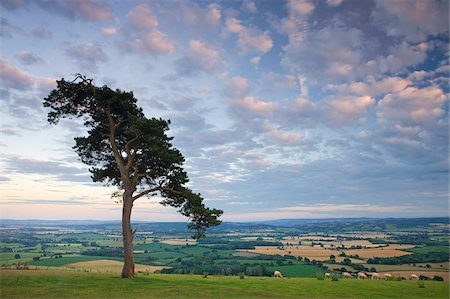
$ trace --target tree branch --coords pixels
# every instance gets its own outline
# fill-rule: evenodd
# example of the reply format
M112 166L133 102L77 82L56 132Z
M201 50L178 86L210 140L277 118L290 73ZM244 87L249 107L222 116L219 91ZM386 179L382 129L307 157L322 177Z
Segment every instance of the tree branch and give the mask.
M133 202L137 199L149 193L156 192L156 191L160 191L161 187L157 187L155 188L149 189L141 192L135 196L132 197Z
M113 120L111 112L109 108L104 109L104 110L107 116L109 124L109 138L114 156L120 172L123 184L127 184L130 188L130 181L128 175L128 170L125 168L123 160L121 154L115 141L115 137L116 125Z
M131 153L130 146L131 144L137 140L138 140L139 136L136 137L127 142L124 148L126 153L127 153L128 159L127 163L125 167L128 173L132 165L135 155Z

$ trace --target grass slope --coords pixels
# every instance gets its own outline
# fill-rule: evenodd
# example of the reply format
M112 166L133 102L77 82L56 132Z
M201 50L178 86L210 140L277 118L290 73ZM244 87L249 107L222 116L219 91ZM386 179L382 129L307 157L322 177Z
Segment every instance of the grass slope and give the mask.
M242 279L235 277L210 276L206 278L192 275L173 275L153 274L132 279L124 279L108 274L86 273L72 271L38 270L19 271L15 270L6 270L1 272L1 298L146 298L370 298L449 298L449 283L425 281L425 288L419 288L416 281L384 281L362 280L341 280L334 282L330 280L321 281L311 278L301 278L279 279L264 277L246 277Z

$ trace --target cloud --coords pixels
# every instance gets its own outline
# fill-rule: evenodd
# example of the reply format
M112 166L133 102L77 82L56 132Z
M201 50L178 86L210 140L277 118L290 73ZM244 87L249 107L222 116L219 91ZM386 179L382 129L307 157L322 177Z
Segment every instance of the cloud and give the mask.
M76 62L83 68L89 70L93 72L98 72L98 62L107 62L109 59L107 55L100 46L90 43L86 44L70 45L65 51L66 55L73 59Z
M71 20L80 20L94 22L102 21L106 21L114 19L114 14L111 8L106 1L102 0L47 0L45 1L31 1L30 4L34 4L47 11L54 14L65 17Z
M295 76L291 75L281 74L273 72L263 73L263 78L265 81L270 82L280 87L289 88L294 88L298 86L298 80Z
M373 72L377 73L396 72L400 71L405 70L409 67L414 67L425 61L427 57L426 52L428 48L427 43L421 43L416 45L412 45L406 42L400 42L402 43L390 47L390 53L386 56L382 56L378 57L375 61L369 63L368 68ZM374 68L375 65L378 68Z
M181 15L186 23L189 25L189 29L196 29L197 31L201 31L208 30L219 25L221 21L221 10L220 5L214 3L210 4L206 7L200 7L197 3L193 2L181 2L179 8L181 12Z
M238 48L244 53L252 53L257 52L266 53L272 48L273 44L272 40L267 32L261 32L260 30L253 28L245 28L239 33Z
M418 42L426 40L430 35L435 36L441 34L447 34L449 26L449 19L448 15L449 9L449 5L448 1L444 1L432 0L428 1L414 0L404 0L394 1L384 0L375 2L376 8L373 15L378 24L386 31L387 35L397 37L404 37L409 41Z
M267 122L264 127L265 127L266 131L266 136L273 141L281 145L288 146L295 146L299 144L302 138L301 134L297 132L289 132L284 130L273 128L275 127L269 124Z
M37 55L29 51L23 50L16 55L16 57L23 63L21 64L30 65L40 63L45 63L45 60Z
M29 1L30 0L1 0L0 3L0 5L6 9L11 10L15 10L17 9L25 6L28 5Z
M158 20L156 16L154 16L150 9L150 7L146 4L140 4L135 7L127 14L126 18L129 23L133 25L136 29L141 30L150 30L155 29L158 25Z
M409 87L397 93L389 94L384 97L378 104L377 116L382 120L396 123L412 125L419 125L427 127L435 124L445 114L444 105L448 100L448 98L439 87L432 86L419 89L415 87Z
M354 96L337 96L331 98L327 103L329 107L327 112L329 116L333 123L341 125L351 124L360 117L366 115L368 109L374 105L375 101L372 97L368 96L362 96L358 97Z
M275 111L277 107L275 103L271 102L265 102L255 97L249 96L245 96L245 97L241 99L237 99L233 101L233 104L250 112L254 115L260 117L267 117Z
M69 0L68 3L69 7L73 10L83 19L89 21L103 21L112 20L114 17L112 10L107 3L107 2L99 0Z
M255 53L267 53L273 46L273 42L271 38L267 32L263 32L256 28L243 26L239 20L233 17L231 17L226 20L225 27L228 32L234 33L238 34L238 38L237 45L242 54Z
M366 95L372 97L383 95L390 93L395 93L399 92L403 90L407 87L413 83L410 80L399 77L386 77L382 79L377 81L372 77L368 77L365 82L354 82L337 86L335 87L340 93L358 95L362 96Z
M255 13L257 12L257 8L255 2L250 0L244 0L242 4L243 9L251 13Z
M27 174L31 174L48 175L55 176L58 180L62 181L75 182L90 182L91 180L88 175L88 170L75 167L71 167L64 163L55 161L48 161L32 159L17 157L10 157L5 159L6 169L13 173Z
M320 214L325 213L329 214L343 212L355 212L370 211L377 214L385 214L398 213L401 211L407 213L418 213L422 207L413 206L405 205L385 205L363 204L317 204L313 205L300 205L288 207L284 207L277 209L281 211L285 211L310 212Z
M117 29L114 27L103 27L101 30L102 35L103 35L107 37L111 37L117 34Z
M3 176L0 176L0 182L11 181L11 179L7 177Z
M20 28L16 26L11 24L8 20L2 17L0 20L0 37L8 38L12 38L13 36L13 34L17 33L24 34L24 31Z
M147 4L140 4L135 7L128 13L126 18L127 22L133 28L130 30L125 30L122 41L119 44L122 49L144 54L156 55L169 54L174 50L175 44L168 37L168 36L157 29L158 23L158 19L152 12L150 8Z
M246 95L250 90L250 86L248 80L243 77L237 76L228 80L226 83L224 91L225 95L226 95L231 98L240 98Z
M3 69L0 73L0 77L1 81L0 82L3 87L16 89L19 90L30 90L34 85L36 80L32 75L17 68L9 62L5 60L0 58L0 69Z
M328 0L326 1L328 5L332 7L336 7L342 4L343 0Z
M46 29L43 27L36 27L31 31L31 35L37 38L42 39L51 39L52 37L53 36L51 31Z
M220 66L221 62L221 55L220 51L212 47L205 42L200 40L190 40L188 54L187 52L186 56L177 61L176 64L179 73L184 74L191 74L197 71L213 72L218 70Z
M307 15L313 12L315 8L315 5L311 2L307 0L288 0L287 5L290 14L294 16L300 16L302 17Z
M347 28L335 25L325 27L317 31L308 33L305 37L298 39L294 37L289 39L289 43L284 48L284 54L282 60L283 66L295 73L300 73L310 80L331 81L342 79L351 79L357 77L360 73L357 68L361 64L363 56L362 49L362 33L359 29L353 28Z

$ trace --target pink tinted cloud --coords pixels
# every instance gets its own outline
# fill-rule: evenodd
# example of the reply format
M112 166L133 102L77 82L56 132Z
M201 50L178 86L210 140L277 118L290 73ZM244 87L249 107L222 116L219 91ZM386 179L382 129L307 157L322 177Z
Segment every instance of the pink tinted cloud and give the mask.
M157 17L152 12L150 8L147 4L139 4L132 9L127 15L126 19L133 29L133 30L124 35L124 39L121 42L122 48L136 52L145 54L158 55L171 53L174 50L175 46L174 42L165 34L157 29L159 23Z
M105 21L110 20L114 18L114 14L111 8L106 4L108 3L100 0L69 0L68 3L69 7L80 15L84 19L90 21Z
M36 80L32 75L17 68L9 62L3 59L0 59L0 80L1 78L0 84L5 87L10 88L21 90L27 90L33 87Z

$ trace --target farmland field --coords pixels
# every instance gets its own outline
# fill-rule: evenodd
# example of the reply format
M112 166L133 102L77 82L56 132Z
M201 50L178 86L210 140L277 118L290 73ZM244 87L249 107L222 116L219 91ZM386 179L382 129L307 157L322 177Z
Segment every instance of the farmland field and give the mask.
M396 257L411 254L411 252L408 252L395 249L387 248L371 248L367 249L356 249L344 250L345 254L348 255L357 255L363 258L384 257Z
M409 251L416 253L421 253L440 252L448 252L449 250L448 246L427 246L423 247L419 247L410 249Z
M92 261L78 262L65 265L70 268L87 270L91 271L100 272L109 272L120 273L122 269L123 263L122 261L108 260L94 260ZM135 267L135 271L139 271L152 273L160 270L166 268L162 266L150 266L146 265L136 264Z

